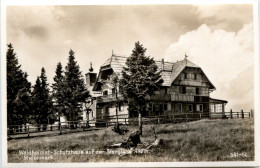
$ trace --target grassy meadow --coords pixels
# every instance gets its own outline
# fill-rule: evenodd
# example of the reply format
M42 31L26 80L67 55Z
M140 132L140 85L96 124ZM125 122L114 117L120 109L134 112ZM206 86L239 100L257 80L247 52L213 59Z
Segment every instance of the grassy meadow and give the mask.
M138 128L136 127L128 127L129 133L124 135L119 135L113 132L111 127L99 130L89 131L60 135L19 139L13 139L8 141L8 162L16 163L25 162L164 162L187 161L250 161L254 160L254 125L252 117L247 119L208 120L203 120L191 122L174 124L168 124L154 125L157 137L163 140L163 144L151 148L145 152L139 152L130 154L120 155L117 153L108 154L102 153L101 154L91 153L92 150L99 151L106 151L109 146L115 143L123 142L128 136L130 132L132 132ZM19 154L19 150L49 151L54 152L54 150L59 151L90 151L90 154L75 154L70 153L64 154L49 154L43 155L49 157L48 159L38 158L28 159L23 155ZM144 125L141 141L145 144L151 144L154 140L154 134L150 125ZM140 149L145 149L145 147L141 145ZM119 149L111 149L115 151Z

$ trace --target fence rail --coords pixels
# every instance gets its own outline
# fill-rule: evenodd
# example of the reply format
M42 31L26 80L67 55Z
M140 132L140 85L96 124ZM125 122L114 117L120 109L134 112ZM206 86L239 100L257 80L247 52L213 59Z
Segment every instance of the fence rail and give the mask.
M54 124L40 124L12 125L8 126L7 133L10 138L13 135L27 135L28 138L33 134L45 132L45 133L49 132L51 133L62 134L68 132L82 131L89 130L97 129L100 127L105 127L114 126L117 122L121 125L138 125L138 117L129 118L126 114L115 116L107 116L103 119L98 119L86 121L74 121L58 122ZM199 120L204 118L215 119L225 119L229 118L231 119L240 118L244 119L245 118L253 118L253 111L245 112L242 110L239 112L232 112L232 109L230 112L220 113L210 113L212 114L204 113L180 113L168 115L148 116L142 118L142 122L144 125L149 124L177 123L181 122L185 122Z

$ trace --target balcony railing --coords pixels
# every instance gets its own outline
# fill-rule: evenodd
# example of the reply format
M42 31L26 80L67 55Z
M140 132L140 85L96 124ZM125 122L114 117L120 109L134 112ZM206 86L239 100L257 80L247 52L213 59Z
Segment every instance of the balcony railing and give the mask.
M116 99L116 94L108 94L110 95L105 95L98 97L97 98L97 103L102 103L111 102L119 100L123 100L123 96L119 94L118 95Z
M171 101L181 101L194 102L194 96L181 94L176 94L178 95L171 95Z
M205 96L196 96L192 95L178 94L172 94L174 95L167 94L163 95L159 94L161 95L152 95L151 97L147 97L147 100L154 101L176 101L193 102L209 102L209 97ZM118 94L118 98L117 99L115 94L111 94L109 95L105 95L98 97L97 98L97 103L102 103L111 102L119 100L123 100L123 96L120 94Z

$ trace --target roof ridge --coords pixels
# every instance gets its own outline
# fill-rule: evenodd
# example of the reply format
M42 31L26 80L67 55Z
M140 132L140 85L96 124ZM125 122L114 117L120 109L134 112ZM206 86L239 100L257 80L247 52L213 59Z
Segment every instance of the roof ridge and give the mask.
M112 55L111 57L115 56L113 57L119 57L128 58L130 56L126 56L116 55Z

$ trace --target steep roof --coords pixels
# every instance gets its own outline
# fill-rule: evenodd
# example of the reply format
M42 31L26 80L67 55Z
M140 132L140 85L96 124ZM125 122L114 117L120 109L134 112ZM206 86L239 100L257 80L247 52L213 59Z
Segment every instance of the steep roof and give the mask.
M183 61L179 61L173 64L171 78L170 76L171 80L171 84L173 82L184 69L186 67L188 67L201 68L188 60L181 60Z
M112 56L111 59L111 64L110 62L111 67L115 73L121 73L122 70L125 65L126 62L128 57L120 56Z
M201 68L193 63L186 59L184 59L184 60L173 63L174 62L164 62L163 60L161 61L155 61L156 65L158 66L158 70L161 71L161 76L164 81L162 85L163 86L171 86L171 85L181 72L187 67ZM115 73L120 74L123 68L124 67L128 57L122 56L118 56L112 55L101 67L100 69L112 68ZM212 86L212 88L215 88L213 84L208 80Z

